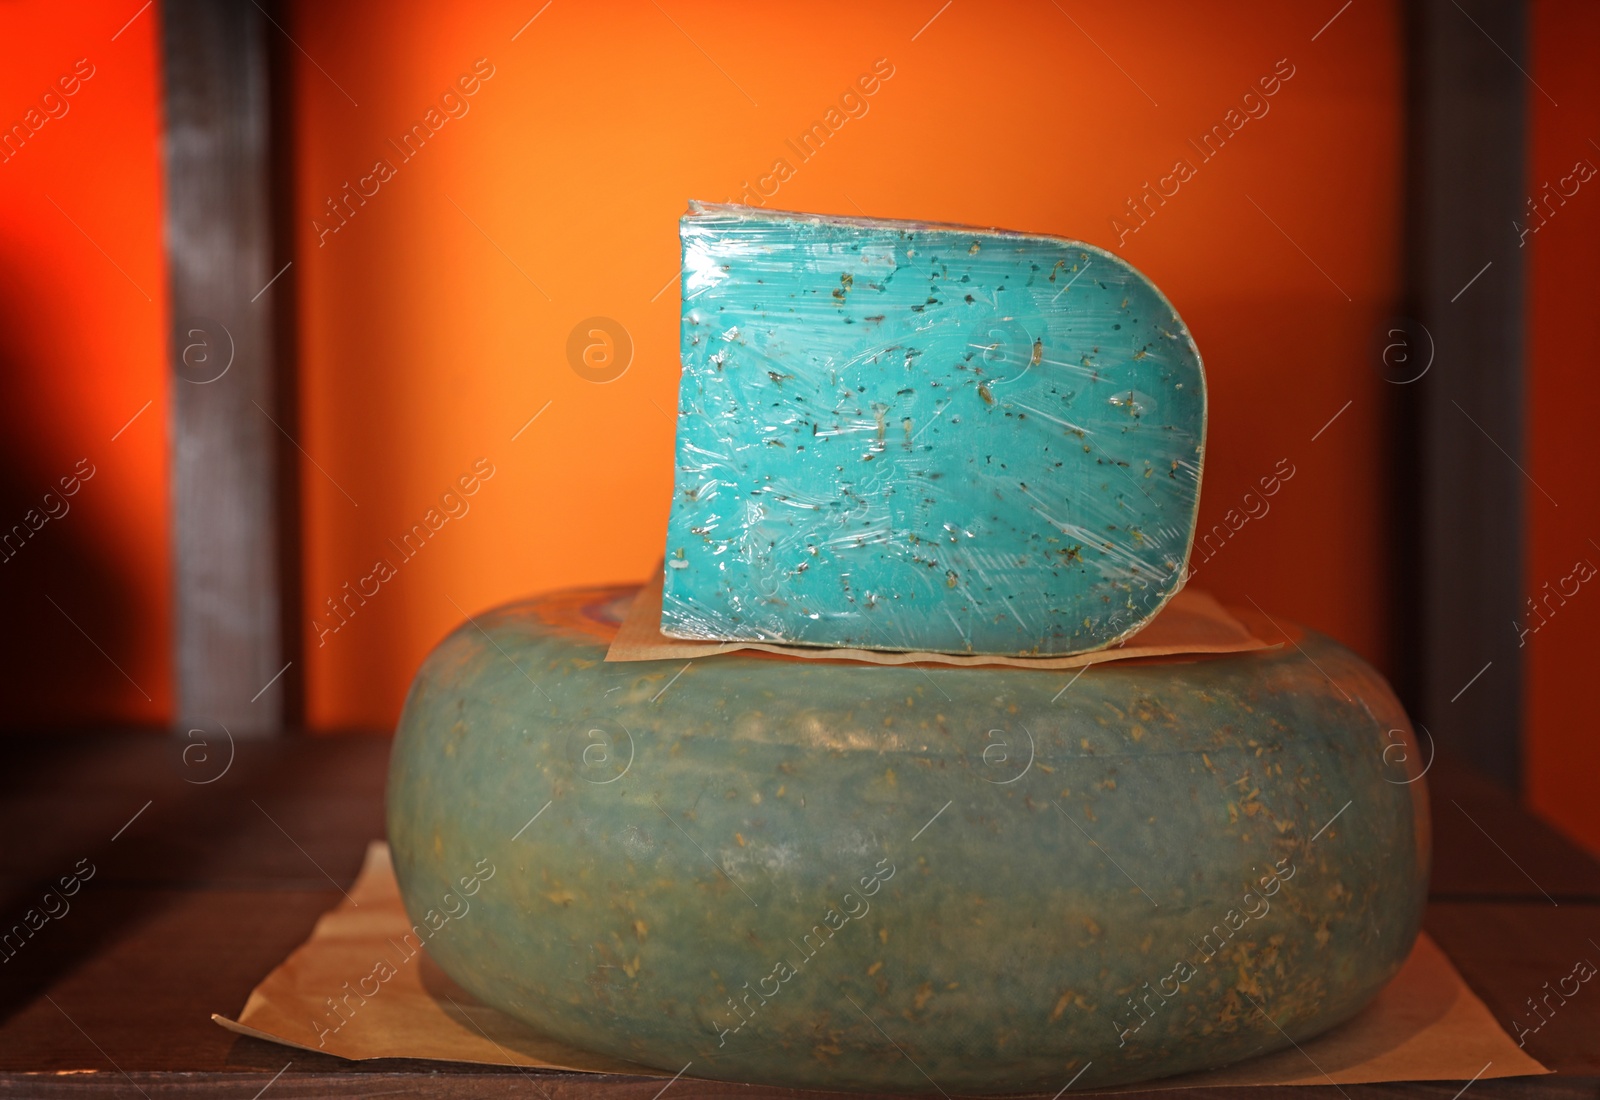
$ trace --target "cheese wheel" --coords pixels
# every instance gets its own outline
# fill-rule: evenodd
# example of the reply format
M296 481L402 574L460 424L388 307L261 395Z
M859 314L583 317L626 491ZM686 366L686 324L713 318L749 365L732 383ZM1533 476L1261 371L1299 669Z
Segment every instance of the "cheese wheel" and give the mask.
M1220 658L1120 663L1069 673L1010 668L895 667L739 653L682 663L603 663L631 589L564 592L486 613L444 639L420 669L404 708L390 766L388 826L398 880L412 920L429 928L454 907L461 914L428 939L429 954L473 995L570 1044L675 1074L801 1087L986 1094L1107 1086L1221 1065L1307 1038L1353 1016L1400 967L1420 927L1429 863L1426 798L1409 722L1381 677L1347 649L1293 626L1282 648Z

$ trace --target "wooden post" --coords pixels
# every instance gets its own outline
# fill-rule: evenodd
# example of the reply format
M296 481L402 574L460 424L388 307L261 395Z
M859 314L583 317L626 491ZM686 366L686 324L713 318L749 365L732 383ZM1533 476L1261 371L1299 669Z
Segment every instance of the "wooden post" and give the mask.
M279 730L292 706L294 674L286 648L296 635L283 629L284 583L279 452L295 429L275 367L275 301L291 292L293 273L273 251L269 37L280 33L250 0L167 0L162 10L166 117L166 231L172 302L172 493L174 518L176 718L180 729L203 726L220 737L219 724L238 737Z
M1523 669L1514 621L1523 617L1524 506L1548 506L1522 472L1524 263L1513 221L1523 222L1526 197L1526 98L1539 93L1527 70L1526 9L1522 0L1418 0L1408 6L1409 87L1407 280L1411 314L1425 329L1412 338L1432 349L1432 365L1423 376L1401 386L1395 471L1402 490L1395 529L1397 550L1408 557L1399 576L1406 633L1401 650L1411 658L1404 691L1414 716L1435 734L1441 749L1513 788L1519 778Z

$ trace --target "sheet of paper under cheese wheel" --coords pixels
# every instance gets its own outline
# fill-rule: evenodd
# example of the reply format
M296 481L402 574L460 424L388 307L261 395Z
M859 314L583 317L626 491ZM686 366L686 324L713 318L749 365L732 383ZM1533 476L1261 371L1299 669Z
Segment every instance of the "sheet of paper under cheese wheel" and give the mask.
M1075 1092L1226 1064L1296 1043L1351 1018L1401 967L1420 927L1430 859L1423 754L1383 678L1346 648L1278 619L1292 644L1251 653L1051 672L1015 668L895 667L736 653L683 662L603 662L630 592L568 591L484 614L449 635L420 668L401 717L388 784L388 829L398 881L417 937L437 964L478 998L569 1044L675 1074L782 1086L956 1095Z
M683 305L675 486L666 552L662 630L672 636L867 648L1002 654L1070 654L1111 645L1148 621L1181 582L1195 525L1205 435L1206 397L1200 357L1181 319L1158 289L1126 262L1094 246L1052 237L938 225L774 213L748 207L695 205L681 223Z

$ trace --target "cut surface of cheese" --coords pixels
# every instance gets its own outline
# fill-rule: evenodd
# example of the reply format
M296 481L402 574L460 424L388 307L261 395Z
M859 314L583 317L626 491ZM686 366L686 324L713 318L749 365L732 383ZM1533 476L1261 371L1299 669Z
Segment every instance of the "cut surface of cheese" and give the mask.
M1094 246L1052 237L942 225L778 213L744 207L695 204L682 220L683 296L675 487L666 552L662 630L673 636L901 650L1055 655L1100 649L1138 630L1180 585L1194 530L1204 445L1206 401L1200 356L1182 321L1157 287L1124 261Z

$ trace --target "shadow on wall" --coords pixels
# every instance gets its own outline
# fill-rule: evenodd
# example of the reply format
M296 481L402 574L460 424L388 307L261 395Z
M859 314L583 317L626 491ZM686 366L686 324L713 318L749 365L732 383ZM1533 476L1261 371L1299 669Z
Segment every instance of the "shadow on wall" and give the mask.
M78 727L114 723L126 726L129 711L148 711L150 699L165 696L165 684L137 683L129 676L130 658L144 647L162 644L156 624L140 622L133 569L114 543L104 541L106 503L102 498L112 487L103 470L108 454L78 454L72 441L40 436L36 401L26 382L40 373L40 347L16 336L27 333L34 313L27 298L49 293L33 273L19 270L12 260L0 260L0 331L9 335L0 345L0 378L6 378L9 399L0 410L0 622L6 625L0 636L0 729Z

